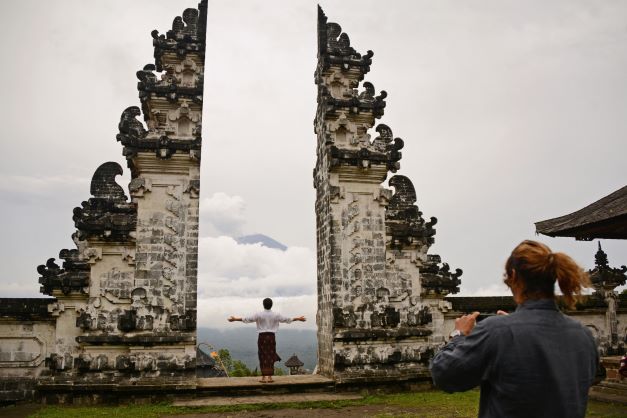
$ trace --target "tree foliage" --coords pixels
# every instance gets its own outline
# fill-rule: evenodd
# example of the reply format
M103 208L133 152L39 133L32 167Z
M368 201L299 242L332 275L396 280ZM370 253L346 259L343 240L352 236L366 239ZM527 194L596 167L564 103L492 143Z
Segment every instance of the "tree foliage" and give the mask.
M228 349L218 349L218 354L229 376L234 377L259 376L261 375L260 371L256 367L253 371L241 361L236 359L233 359ZM276 367L274 370L274 375L279 376L285 375L285 371L283 369Z

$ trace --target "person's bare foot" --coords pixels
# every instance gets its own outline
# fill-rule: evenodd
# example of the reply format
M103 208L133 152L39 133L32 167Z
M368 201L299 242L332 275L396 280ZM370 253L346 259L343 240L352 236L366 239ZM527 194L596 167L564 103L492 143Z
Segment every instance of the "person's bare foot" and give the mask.
M273 379L269 379L264 383L274 383L274 380Z

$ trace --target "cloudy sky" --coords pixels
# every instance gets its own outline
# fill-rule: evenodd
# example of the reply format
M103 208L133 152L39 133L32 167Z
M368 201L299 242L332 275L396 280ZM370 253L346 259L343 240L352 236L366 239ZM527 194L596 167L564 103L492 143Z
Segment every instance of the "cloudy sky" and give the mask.
M573 212L627 184L627 3L623 1L420 1L328 0L321 3L331 21L340 23L358 52L374 51L373 66L366 79L389 93L383 122L405 141L400 173L413 180L422 212L438 218L436 244L431 248L453 266L464 269L462 295L504 293L499 284L504 260L517 242L533 237L574 256L585 268L592 268L596 243L535 236L533 222ZM273 295L284 314L305 314L312 320L304 326L315 327L315 223L312 172L315 161L314 119L316 92L313 77L316 61L316 2L283 0L209 1L202 167L199 322L206 326L225 326L224 316L255 311L261 297ZM105 2L20 0L0 2L0 34L4 49L0 74L3 84L0 111L3 151L0 155L1 264L0 297L38 297L36 266L71 245L72 209L89 197L89 183L94 170L104 161L116 161L126 167L115 136L121 110L138 103L135 72L152 59L151 29L166 31L185 7L195 6L194 1L110 0ZM252 245L238 245L232 237L261 232L289 246L285 252ZM627 242L604 241L603 245L614 265L627 264ZM119 183L128 184L128 173Z

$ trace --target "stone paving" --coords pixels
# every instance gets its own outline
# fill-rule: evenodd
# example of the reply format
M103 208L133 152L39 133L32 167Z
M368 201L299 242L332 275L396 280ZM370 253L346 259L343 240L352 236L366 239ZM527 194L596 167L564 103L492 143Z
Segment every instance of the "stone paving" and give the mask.
M173 402L173 406L214 406L231 405L254 404L285 403L298 402L338 401L341 400L353 400L362 399L362 396L355 394L350 394L344 393L340 394L332 393L293 393L289 394L273 395L249 396L225 397L214 396L190 400L180 400Z
M220 388L229 387L227 388L250 387L250 386L270 389L274 386L282 386L286 385L295 386L300 386L333 384L333 380L319 375L308 374L310 375L299 375L277 376L272 376L275 382L270 384L260 383L260 376L252 377L211 378L200 378L196 380L196 387L199 389Z

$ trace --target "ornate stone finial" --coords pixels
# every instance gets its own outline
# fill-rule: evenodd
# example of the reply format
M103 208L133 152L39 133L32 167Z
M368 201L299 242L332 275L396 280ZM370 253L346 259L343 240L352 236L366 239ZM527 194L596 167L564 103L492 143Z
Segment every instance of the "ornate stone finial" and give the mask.
M205 48L207 10L207 0L202 0L199 4L197 9L190 8L185 10L181 16L177 16L173 21L172 28L164 35L155 30L150 33L153 39L155 62L157 71L163 71L161 59L165 51L175 51L179 57L183 57L190 52L195 52L204 56Z
M602 249L600 240L598 243L598 250L596 254L595 255L595 264L597 268L609 267L609 263L607 255Z
M136 118L141 115L140 108L136 106L130 106L123 111L121 115L118 127L119 129L119 133L116 137L118 141L119 141L124 145L145 137L147 132L142 123Z
M367 54L363 56L351 47L348 34L342 32L341 26L339 24L327 21L327 17L321 7L318 5L318 56L323 68L328 67L331 63L342 64L343 69L347 70L351 67L357 67L361 69L361 78L369 71L372 60L373 52L368 49Z
M609 261L606 253L602 249L600 241L598 244L598 250L595 255L595 268L588 272L593 286L598 292L610 291L619 286L624 285L627 281L627 267L623 265L621 268L613 268L609 266Z
M62 250L60 254L61 258L67 260L63 263L65 268L62 268L56 263L54 258L48 259L45 265L38 265L37 270L40 275L39 282L41 285L40 292L52 296L54 291L58 290L67 295L73 292L85 294L84 288L89 284L89 268L84 265L76 258L76 250Z
M402 157L402 153L400 151L404 146L404 141L400 138L394 138L391 128L384 124L378 124L375 131L380 135L374 139L373 144L377 151L386 153L387 157L388 168L390 171L395 172L401 167L399 162Z
M91 192L94 197L82 202L80 207L76 207L73 212L73 218L77 231L76 237L81 240L91 237L97 236L103 239L113 241L128 241L130 233L135 230L137 219L137 207L135 203L127 202L127 198L122 187L115 182L115 177L122 174L122 168L116 162L107 162L98 167L93 176L91 186Z
M427 255L427 261L421 269L421 282L423 295L432 295L445 296L449 294L454 294L459 292L459 286L461 283L461 277L463 273L462 269L457 268L453 274L448 264L443 262L440 267L441 259L440 255Z
M389 181L390 186L395 187L395 192L388 207L389 212L393 213L392 217L400 211L405 211L411 208L413 213L417 212L418 208L414 206L417 199L415 189L410 179L405 176L399 175L394 175Z
M418 243L429 246L434 242L435 229L433 227L437 222L436 217L431 217L430 222L426 222L422 217L422 213L415 204L417 199L415 189L410 179L401 175L395 175L389 181L390 186L394 187L395 191L387 207L385 218L392 241L392 246L400 246Z
M96 198L118 201L126 201L127 198L122 187L115 182L115 177L123 174L122 166L115 162L106 162L97 168L92 178L90 192Z

